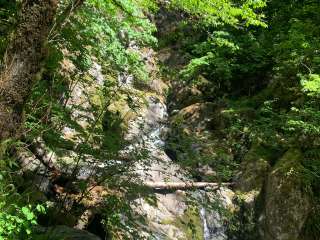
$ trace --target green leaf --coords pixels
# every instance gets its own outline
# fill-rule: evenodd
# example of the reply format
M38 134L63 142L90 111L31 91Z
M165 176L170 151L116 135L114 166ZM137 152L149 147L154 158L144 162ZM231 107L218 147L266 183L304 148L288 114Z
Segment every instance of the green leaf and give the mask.
M23 214L26 216L27 220L29 220L29 221L34 219L35 217L34 213L30 211L31 210L27 207L22 207L22 209L21 209Z

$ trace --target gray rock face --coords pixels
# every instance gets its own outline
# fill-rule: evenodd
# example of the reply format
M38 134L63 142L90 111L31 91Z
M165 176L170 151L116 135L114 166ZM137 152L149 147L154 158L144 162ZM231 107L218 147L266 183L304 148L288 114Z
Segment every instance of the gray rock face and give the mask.
M274 167L268 177L266 188L265 203L265 213L260 218L262 225L262 239L269 240L300 240L299 236L302 228L310 211L311 204L308 195L303 190L303 183L301 179L302 167L301 163L302 155L300 151L296 149L290 149L279 161Z
M223 224L224 220L224 216L220 214L217 210L207 209L204 207L200 209L200 214L202 222L203 228L203 240L227 240L228 238L226 232L227 228L225 224ZM222 188L214 194L207 193L201 198L207 198L213 201L219 201L215 203L221 204L221 207L225 209L230 209L235 208L232 201L234 196L234 192L227 188Z
M49 228L36 235L32 236L32 239L37 240L88 240L101 240L101 238L88 232L71 228L66 226L54 226L56 227Z

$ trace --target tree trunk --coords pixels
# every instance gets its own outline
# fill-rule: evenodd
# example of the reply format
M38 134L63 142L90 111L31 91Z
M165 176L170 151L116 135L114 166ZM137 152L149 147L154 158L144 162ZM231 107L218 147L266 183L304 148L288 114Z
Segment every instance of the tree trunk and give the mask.
M155 189L172 190L180 190L187 189L200 188L204 188L209 187L207 188L217 189L220 187L232 186L234 184L230 183L221 183L201 182L155 182L147 181L149 182L144 182L144 185L151 188Z
M23 118L23 109L27 99L30 95L33 85L39 78L43 61L46 56L46 43L57 9L57 0L23 0L21 12L19 18L19 24L15 33L7 49L4 59L4 67L0 73L0 141L9 138L17 138L21 133Z

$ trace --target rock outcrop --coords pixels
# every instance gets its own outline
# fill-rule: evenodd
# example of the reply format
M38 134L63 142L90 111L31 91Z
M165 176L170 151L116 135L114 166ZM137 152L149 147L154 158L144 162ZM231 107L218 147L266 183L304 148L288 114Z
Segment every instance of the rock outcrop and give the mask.
M266 240L300 240L299 235L311 209L311 204L310 199L304 188L302 172L303 168L301 164L301 161L303 157L301 151L297 149L289 149L281 159L276 164L270 173L267 179L265 197L264 214L259 217L262 225L261 234L262 232L262 238Z

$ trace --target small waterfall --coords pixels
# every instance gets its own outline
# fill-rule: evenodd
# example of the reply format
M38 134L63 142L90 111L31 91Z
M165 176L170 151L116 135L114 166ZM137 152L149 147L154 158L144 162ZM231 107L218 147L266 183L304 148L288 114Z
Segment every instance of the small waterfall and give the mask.
M132 142L124 151L124 153L132 151L147 150L149 154L146 161L136 162L134 166L135 172L142 181L161 182L177 182L190 181L190 178L186 172L166 154L164 150L165 142L164 135L166 135L168 120L169 122L167 104L165 97L165 90L168 86L163 82L161 78L153 78L148 87L152 90L146 94L144 100L146 104L140 108L135 118L130 120L128 131L125 137L128 141ZM179 223L183 217L191 217L185 214L190 208L195 207L190 204L187 191L180 190L163 193L157 191L153 192L157 200L157 205L151 205L142 198L137 199L134 208L138 214L146 215L147 228L153 233L142 232L151 239L163 240L166 239L176 240L189 238L188 230ZM200 207L197 216L191 216L200 220L195 227L201 230L196 234L203 235L203 240L226 240L225 231L220 214L216 211L210 210L205 207ZM210 198L209 206L215 198L223 200L219 194L210 194L202 190L196 190L190 193L200 201L196 202L205 202L206 199ZM118 76L118 81L120 86L129 90L135 91L133 84L133 78L128 74L124 73ZM150 48L146 53L145 59L149 69L155 70L153 64L156 58Z
M226 188L222 188L215 193L211 192L207 192L202 190L198 190L194 193L200 204L199 207L199 215L202 223L203 235L203 240L227 240L228 236L226 234L226 228L224 216L220 210L232 206L232 199L234 194L230 189ZM211 207L213 203L217 209Z
M204 240L210 240L210 230L209 230L206 218L206 209L202 207L200 210L200 216L202 221L203 227L203 232Z

